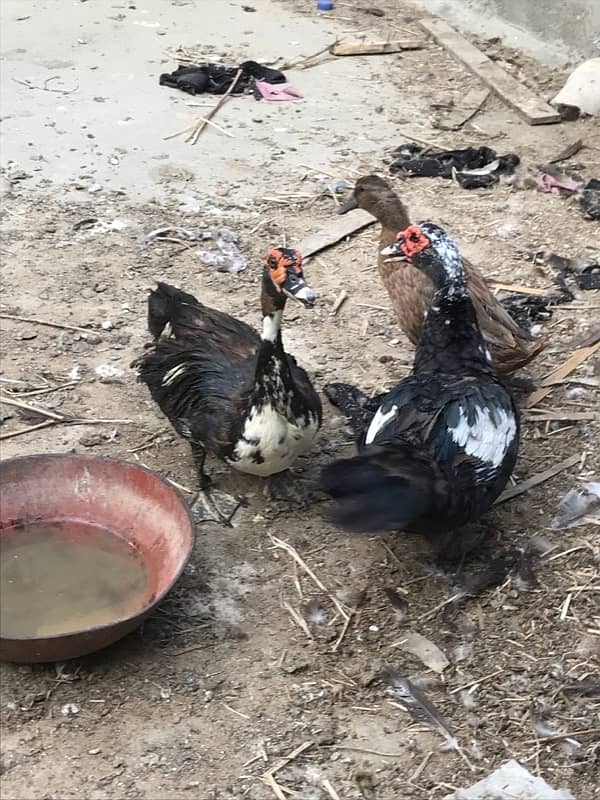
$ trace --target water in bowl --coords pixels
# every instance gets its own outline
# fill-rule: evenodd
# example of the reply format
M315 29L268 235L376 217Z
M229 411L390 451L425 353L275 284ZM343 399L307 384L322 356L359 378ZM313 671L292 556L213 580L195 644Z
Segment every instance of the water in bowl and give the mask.
M149 583L146 567L136 548L122 539L99 527L79 522L69 522L67 526L61 523L37 524L3 531L0 540L0 634L4 636L48 636L62 634L110 623L140 611L150 599Z

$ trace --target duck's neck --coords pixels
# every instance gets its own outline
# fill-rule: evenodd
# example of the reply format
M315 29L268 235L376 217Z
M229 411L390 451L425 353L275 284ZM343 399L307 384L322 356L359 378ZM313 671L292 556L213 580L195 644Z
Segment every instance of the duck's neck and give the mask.
M285 297L274 297L269 286L263 282L263 289L261 297L262 318L261 344L258 350L255 373L254 403L259 404L268 402L276 406L285 406L287 396L293 387L293 380L288 361L285 354L281 334L282 319L285 306Z
M465 277L462 275L449 281L435 292L422 328L414 359L414 372L442 372L467 375L494 374L495 370L478 324L473 304L467 290Z
M379 222L383 228L391 232L395 235L400 231L405 229L409 224L408 214L403 204L394 192L390 190L380 193L375 197L370 197L367 202L363 201L361 204L363 208L373 215Z

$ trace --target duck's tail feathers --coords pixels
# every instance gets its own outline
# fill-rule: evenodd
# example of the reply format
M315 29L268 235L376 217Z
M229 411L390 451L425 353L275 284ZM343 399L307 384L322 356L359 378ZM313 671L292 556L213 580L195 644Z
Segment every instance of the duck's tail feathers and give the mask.
M324 468L321 475L321 487L335 502L333 517L336 524L351 531L369 533L388 531L415 530L415 524L431 511L435 488L440 478L434 465L430 460L417 457L404 445L389 444L350 459L336 461Z
M155 341L159 338L169 323L173 334L176 338L185 334L186 330L193 328L198 316L198 311L203 307L194 296L164 282L158 282L156 289L151 290L148 299L148 329Z

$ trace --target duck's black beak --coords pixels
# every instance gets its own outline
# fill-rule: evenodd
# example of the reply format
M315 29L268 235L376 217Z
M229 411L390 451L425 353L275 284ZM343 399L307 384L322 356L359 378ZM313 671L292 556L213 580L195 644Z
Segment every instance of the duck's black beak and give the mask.
M347 200L338 206L337 211L338 214L344 214L354 209L358 208L358 204L354 196L352 196Z

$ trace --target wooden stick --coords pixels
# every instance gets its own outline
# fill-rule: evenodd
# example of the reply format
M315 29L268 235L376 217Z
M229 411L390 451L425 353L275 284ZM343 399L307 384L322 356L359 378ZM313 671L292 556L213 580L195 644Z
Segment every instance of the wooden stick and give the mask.
M0 440L4 440L24 434L47 427L55 425L59 421L51 420L46 420L46 421L11 432L2 434L0 436Z
M208 117L205 118L200 116L199 121L204 122L213 127L225 135L231 138L235 138L234 134L226 130L225 129L209 119Z
M548 290L534 287L529 287L516 284L510 284L494 281L490 281L490 284L494 289L528 295L537 296L542 296L546 294Z
M314 741L306 741L293 750L289 755L283 758L273 767L263 773L263 777L272 776L279 771L289 763L297 758L302 753L314 745Z
M521 494L553 477L563 471L579 463L581 458L580 455L574 455L553 466L506 490L501 494L495 502L495 504L500 504Z
M226 101L237 84L243 72L243 69L239 68L232 82L226 92L221 97L215 106L207 113L205 117L200 118L202 124L196 128L193 133L186 138L186 141L190 141L192 145L196 144L200 135L204 129L210 122L212 118Z
M41 325L61 329L87 333L89 334L92 330L88 328L85 328L43 320L36 318L30 318L4 313L0 313L0 318Z
M559 113L533 93L530 89L507 73L442 19L431 18L419 20L419 25L432 36L434 40L454 56L472 73L476 75L498 95L501 99L513 108L531 125L561 122Z
M32 406L6 397L3 394L0 398L0 403L19 408L26 411L37 414L40 416L44 416L53 420L61 422L70 421L71 418L63 415L57 414L46 409Z
M552 391L553 383L566 377L600 348L600 341L589 346L580 348L574 351L572 355L562 364L555 368L545 375L540 387L529 395L525 404L528 409L535 405ZM550 385L545 385L546 380L550 382Z
M10 393L13 394L20 398L47 394L58 391L78 385L78 381L74 381L68 383L51 387L43 388L22 392L16 391Z
M330 314L332 316L336 316L341 307L345 302L348 298L348 293L344 288L339 294L336 299L332 307Z
M403 136L411 140L427 146L428 148L435 149L442 151L448 151L452 148L445 147L426 139L417 137L412 134L410 134L403 130L399 130L398 133Z
M413 50L422 49L426 43L421 39L413 37L411 38L371 43L365 42L361 43L351 42L337 42L329 47L329 51L332 55L339 56L347 56L394 53L404 50Z

